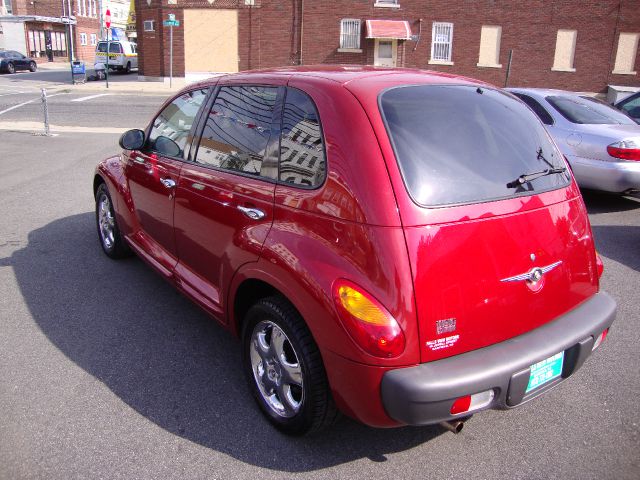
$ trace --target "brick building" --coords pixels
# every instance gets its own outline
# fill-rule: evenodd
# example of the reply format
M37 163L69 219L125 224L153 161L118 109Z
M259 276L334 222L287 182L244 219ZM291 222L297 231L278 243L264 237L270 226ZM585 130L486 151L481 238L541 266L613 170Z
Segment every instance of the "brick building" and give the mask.
M307 2L303 0L136 0L141 79L161 79L169 74L169 32L161 23L172 12L182 25L174 29L174 76L192 78L213 73L278 66L330 63L339 64L370 64L425 68L470 76L504 86L510 50L513 52L509 85L553 87L581 91L603 91L608 84L640 86L640 80L635 69L638 64L638 40L640 36L640 0L533 0L525 4L516 0L445 1L441 0L335 0Z
M98 0L2 0L4 4L0 15L0 47L9 50L16 50L35 59L38 63L50 61L68 61L72 52L74 58L92 64L95 56L95 46L99 36ZM69 36L73 39L70 47Z

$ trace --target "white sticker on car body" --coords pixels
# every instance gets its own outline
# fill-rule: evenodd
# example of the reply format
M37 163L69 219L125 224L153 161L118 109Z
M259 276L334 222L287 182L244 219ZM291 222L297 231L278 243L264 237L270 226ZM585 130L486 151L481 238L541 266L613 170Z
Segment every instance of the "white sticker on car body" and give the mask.
M426 345L430 350L435 351L443 349L452 347L459 339L460 335L455 335L446 337L434 340L428 341L427 340Z

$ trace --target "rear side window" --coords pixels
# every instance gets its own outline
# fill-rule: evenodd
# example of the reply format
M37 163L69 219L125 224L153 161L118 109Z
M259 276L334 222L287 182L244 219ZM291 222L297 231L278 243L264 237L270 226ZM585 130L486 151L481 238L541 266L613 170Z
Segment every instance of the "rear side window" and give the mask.
M207 95L207 90L203 89L185 93L176 98L167 106L162 111L155 119L147 141L150 149L164 155L175 157L182 157L190 131L198 111Z
M548 96L546 99L554 108L568 120L573 123L580 124L629 124L633 125L634 123L628 116L607 105L600 102L596 99L588 99L577 97Z
M218 168L259 176L262 169L262 163L271 132L271 123L278 89L274 87L248 86L226 87L221 88L207 118L195 160L195 162Z
M106 53L107 51L107 43L105 42L99 42L97 47L97 51L99 52Z
M570 177L565 169L564 173L541 176L516 187L507 186L520 176L553 168L566 168L565 162L550 140L544 128L529 109L506 93L483 87L440 85L419 85L388 89L380 95L380 107L408 192L414 201L423 206L436 206L488 201L535 193L562 187L569 183Z
M122 47L120 43L110 43L109 48L109 53L122 53Z
M313 102L309 96L301 91L293 88L288 88L283 111L282 128L280 147L280 157L279 180L296 186L313 188L323 184L326 170L325 153L318 113Z
M549 125L553 125L553 119L544 107L537 101L531 97L527 95L520 93L513 93L528 105L536 114L544 124Z

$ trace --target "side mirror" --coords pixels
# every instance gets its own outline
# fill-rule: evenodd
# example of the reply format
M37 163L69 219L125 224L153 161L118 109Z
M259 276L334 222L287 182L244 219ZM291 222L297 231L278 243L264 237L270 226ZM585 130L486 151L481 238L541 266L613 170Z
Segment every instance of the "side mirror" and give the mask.
M145 135L144 131L137 129L133 129L127 131L120 137L119 144L121 148L128 150L138 150L142 148L145 143Z

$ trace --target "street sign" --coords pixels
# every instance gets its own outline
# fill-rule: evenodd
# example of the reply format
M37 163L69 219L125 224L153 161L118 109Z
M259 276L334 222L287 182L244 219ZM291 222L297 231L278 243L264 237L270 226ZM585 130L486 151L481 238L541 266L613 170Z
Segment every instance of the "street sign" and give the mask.
M108 30L110 28L111 22L111 14L110 9L107 9L105 13L105 26Z
M166 20L162 22L164 26L173 27L177 27L180 25L180 21L178 20Z

